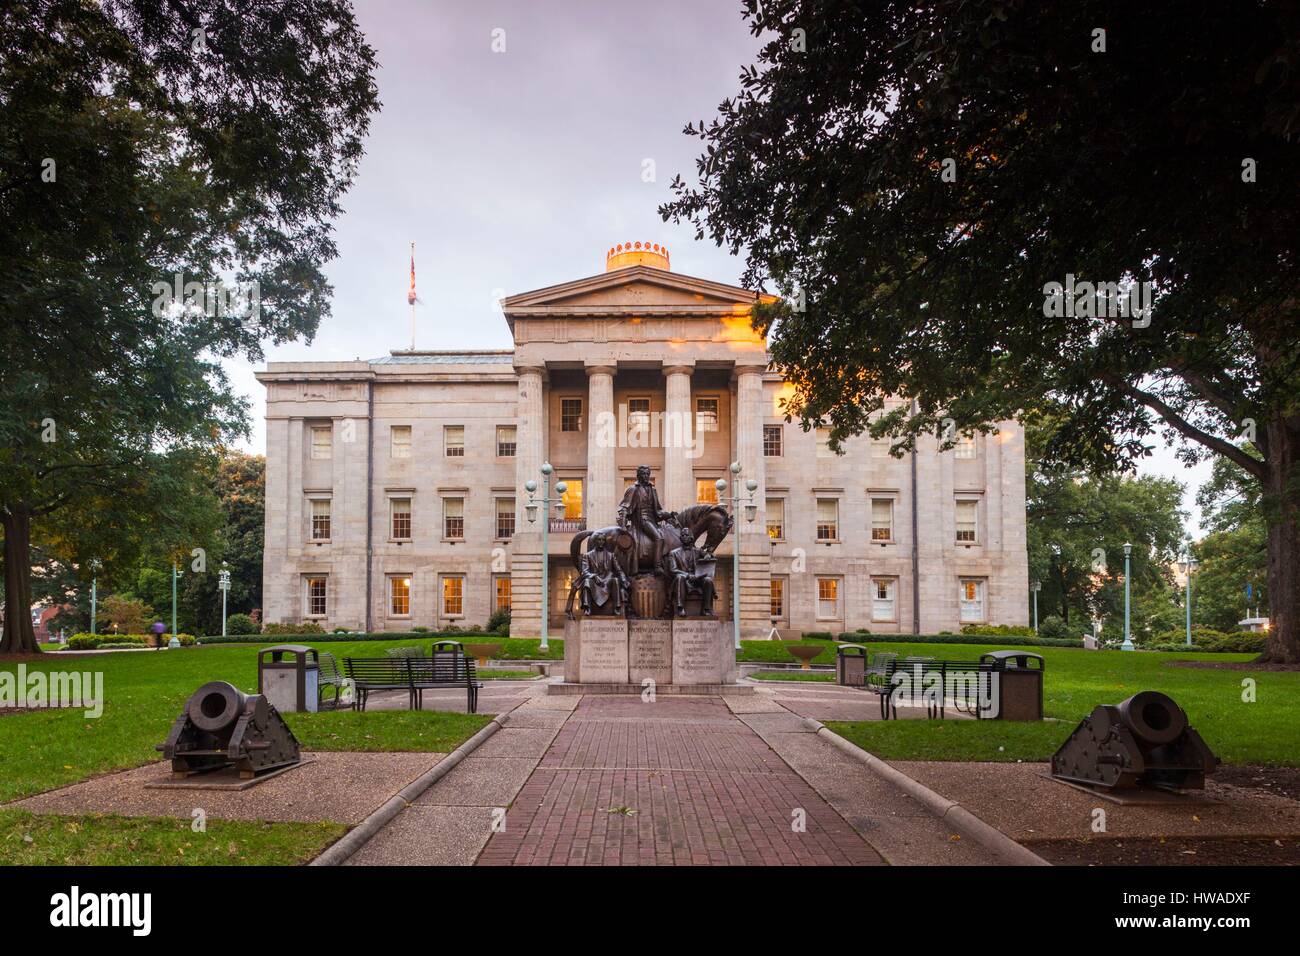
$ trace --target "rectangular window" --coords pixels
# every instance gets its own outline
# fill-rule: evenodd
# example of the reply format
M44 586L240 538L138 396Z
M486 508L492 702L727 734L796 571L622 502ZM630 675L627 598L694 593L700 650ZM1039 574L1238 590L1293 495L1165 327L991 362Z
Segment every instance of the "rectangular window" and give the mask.
M398 540L409 540L411 536L411 517L412 511L410 498L390 498L391 532L392 538Z
M457 575L449 575L442 578L442 615L447 616L458 616L463 615L464 577Z
M583 516L583 479L566 479L566 489L562 496L562 500L564 504L564 518L568 520L580 520Z
M820 459L827 459L836 457L835 452L831 450L829 442L830 438L830 428L819 427L815 429L816 443L816 457Z
M509 575L498 575L494 581L494 611L511 611L511 588L512 580Z
M391 577L389 580L390 616L410 616L410 589L411 579L407 577Z
M838 499L818 498L817 502L816 519L816 537L818 541L830 541L838 539Z
M444 537L448 539L459 540L464 538L464 499L459 497L443 499Z
M561 403L561 432L582 432L582 423L583 403L581 398L562 398Z
M960 622L965 623L981 623L986 620L985 607L985 583L983 579L961 579L959 585Z
M444 453L446 457L452 457L463 458L465 453L464 439L465 441L464 426L444 426Z
M517 426L497 426L496 433L497 457L512 458L516 456L517 442Z
M651 400L647 397L628 398L627 406L628 410L627 418L629 430L629 436L640 436L637 440L644 445L648 445L651 432Z
M701 431L716 432L719 427L719 401L717 397L702 397L696 399L696 428Z
M326 425L324 426L312 426L310 431L311 445L311 459L316 460L327 460L332 458L332 426Z
M511 539L515 532L516 511L515 498L496 498L496 538L501 539Z
M311 617L324 617L327 613L327 577L310 577L306 579L306 614Z
M872 596L872 620L879 622L891 622L896 621L896 579L888 578L873 578L871 582Z
M785 584L785 579L774 577L770 579L770 617L774 619L784 618L785 614L784 604Z
M696 483L697 487L696 499L698 503L718 504L718 494L716 486L716 479L697 479Z
M390 426L390 453L392 459L407 459L411 458L412 438L412 429L410 425L402 426Z
M784 498L766 498L765 505L766 529L770 539L775 540L784 540Z
M763 453L765 457L783 457L783 425L777 424L775 425L764 425L763 436Z
M977 526L978 502L973 500L957 500L956 505L956 543L968 544L977 542Z
M893 515L894 503L892 498L874 498L871 503L872 510L871 515L871 537L872 541L887 542L893 540Z
M331 499L311 499L311 534L312 540L329 540L331 536Z
M958 439L954 449L956 459L970 460L977 458L977 448L975 435L970 434L963 434Z
M839 619L838 578L817 578L817 618L822 619Z

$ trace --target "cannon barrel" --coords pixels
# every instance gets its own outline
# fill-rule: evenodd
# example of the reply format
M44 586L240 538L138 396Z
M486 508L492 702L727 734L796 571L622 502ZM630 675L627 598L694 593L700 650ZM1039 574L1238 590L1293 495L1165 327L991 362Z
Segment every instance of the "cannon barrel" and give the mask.
M232 726L246 709L248 696L227 682L213 681L203 685L190 696L186 706L186 713L195 726L202 730L215 733Z
M1166 695L1155 691L1143 691L1123 701L1117 708L1121 719L1137 738L1154 745L1167 744L1177 739L1188 726L1187 716L1176 703Z

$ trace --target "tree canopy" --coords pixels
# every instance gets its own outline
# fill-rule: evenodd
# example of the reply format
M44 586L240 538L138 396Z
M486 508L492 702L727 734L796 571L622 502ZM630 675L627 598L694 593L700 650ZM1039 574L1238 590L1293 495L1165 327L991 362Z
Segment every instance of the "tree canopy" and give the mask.
M780 293L782 301L754 310L777 365L794 385L790 414L831 427L834 441L866 429L910 448L917 433L952 435L1030 410L1047 398L1068 412L1046 451L1049 459L1102 472L1134 465L1160 437L1176 441L1187 460L1215 454L1234 462L1260 486L1269 522L1274 659L1300 662L1300 390L1300 213L1294 184L1300 180L1300 12L1292 3L1032 3L1021 0L877 0L750 0L745 14L764 45L715 119L685 128L703 144L696 181L674 180L675 197L660 213L748 257L744 282ZM887 414L878 414L887 395L915 399ZM1245 439L1260 450L1258 459L1241 450Z
M38 539L51 556L80 564L93 557L112 564L112 537L94 529L149 528L156 541L187 553L212 527L193 502L204 494L196 477L213 468L214 449L244 433L247 409L232 394L218 360L229 356L260 359L262 342L309 338L329 311L329 287L321 268L335 253L331 223L352 180L372 113L377 109L374 55L343 0L299 0L246 4L225 0L101 0L36 0L5 5L0 16L0 256L7 266L0 274L0 513L5 541L5 593L11 608L31 603L29 545ZM0 651L35 651L29 615L8 613Z

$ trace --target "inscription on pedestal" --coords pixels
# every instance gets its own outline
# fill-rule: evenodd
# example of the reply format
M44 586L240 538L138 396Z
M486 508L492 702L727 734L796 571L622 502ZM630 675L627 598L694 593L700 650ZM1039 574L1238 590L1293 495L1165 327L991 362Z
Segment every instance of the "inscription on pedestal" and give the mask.
M580 622L580 637L577 657L579 680L586 683L628 683L628 621L621 619L589 618Z
M673 643L672 622L665 620L634 620L629 622L628 633L628 669L630 683L639 684L648 677L658 684L670 684L673 680Z
M672 621L672 663L674 684L718 684L729 680L734 660L731 647L727 646L724 621L703 619L697 620L679 618Z

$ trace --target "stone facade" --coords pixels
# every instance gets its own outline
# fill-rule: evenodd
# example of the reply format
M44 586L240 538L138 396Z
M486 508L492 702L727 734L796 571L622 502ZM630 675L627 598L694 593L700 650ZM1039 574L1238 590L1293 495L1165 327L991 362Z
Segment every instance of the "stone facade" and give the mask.
M613 525L618 502L638 463L649 464L666 508L677 509L707 498L719 477L741 488L754 480L755 521L737 515L738 530L719 548L719 614L731 616L733 546L740 549L740 619L745 637L765 637L772 628L836 632L865 627L878 634L957 630L964 620L1017 625L1028 621L1023 431L1013 420L941 452L936 440L922 441L915 455L897 459L867 437L852 438L837 457L818 434L783 421L779 404L786 388L746 317L756 297L748 290L670 272L666 252L646 249L611 249L606 273L507 298L503 309L516 346L510 351L447 352L399 351L369 362L272 363L257 377L267 388L267 505L263 611L265 620L390 631L484 624L497 605L511 606L513 634L538 635L542 616L542 520L548 520L549 618L558 631L573 571L568 547L576 530ZM540 508L529 522L525 486L548 460L568 489L563 516Z

